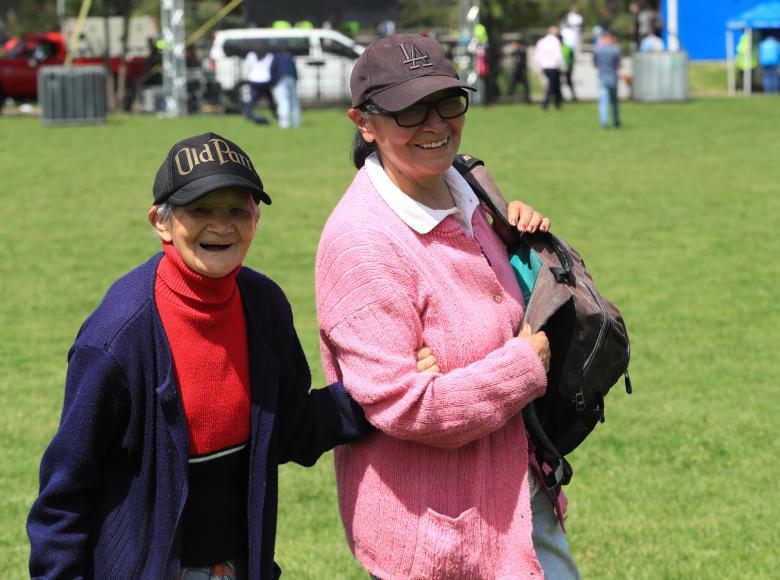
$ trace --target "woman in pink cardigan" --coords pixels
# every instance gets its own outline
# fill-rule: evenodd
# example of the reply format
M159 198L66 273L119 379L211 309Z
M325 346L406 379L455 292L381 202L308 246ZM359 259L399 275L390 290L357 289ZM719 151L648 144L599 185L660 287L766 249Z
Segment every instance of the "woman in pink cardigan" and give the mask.
M323 364L329 381L341 380L378 431L356 444L336 448L336 466L340 508L349 546L369 574L383 580L501 578L578 578L550 500L529 475L529 448L520 409L545 392L550 353L546 336L521 327L524 304L504 246L487 221L472 190L451 166L458 149L471 87L459 80L440 45L431 39L413 35L395 35L374 42L357 61L351 77L352 105L348 115L358 129L353 154L358 173L324 228L317 255L317 300ZM515 201L509 215L520 230L549 229L549 221ZM424 344L433 350L441 372L418 373L410 360Z

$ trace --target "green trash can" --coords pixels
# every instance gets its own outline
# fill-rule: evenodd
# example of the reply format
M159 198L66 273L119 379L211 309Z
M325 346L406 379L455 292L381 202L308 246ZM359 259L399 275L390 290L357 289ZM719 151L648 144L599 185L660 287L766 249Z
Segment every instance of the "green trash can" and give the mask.
M42 124L47 125L61 125L95 123L102 123L106 122L107 106L106 83L106 72L104 67L97 65L86 66L44 66L38 70L38 97L41 108Z

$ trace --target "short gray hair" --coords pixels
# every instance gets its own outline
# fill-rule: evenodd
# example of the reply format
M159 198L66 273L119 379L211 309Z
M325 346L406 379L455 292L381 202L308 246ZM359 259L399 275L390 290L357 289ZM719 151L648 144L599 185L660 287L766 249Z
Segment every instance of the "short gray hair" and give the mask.
M172 204L167 202L164 202L159 204L155 204L156 212L156 216L158 220L166 224L170 224L175 208ZM153 231L156 236L160 239L162 239L159 234L156 228L152 226Z
M164 202L156 205L157 211L157 216L161 221L166 223L170 222L174 212L175 208L170 202Z

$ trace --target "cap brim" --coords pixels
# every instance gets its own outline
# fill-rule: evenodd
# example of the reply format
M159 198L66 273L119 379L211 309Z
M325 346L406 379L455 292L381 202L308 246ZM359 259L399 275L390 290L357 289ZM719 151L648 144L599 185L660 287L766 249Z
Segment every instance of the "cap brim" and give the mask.
M375 94L370 97L371 101L388 112L397 112L410 106L429 95L442 90L453 88L460 88L473 91L477 90L463 81L448 75L427 75L414 78L398 84Z
M253 197L258 204L261 201L269 205L271 204L271 199L265 191L254 183L237 175L231 174L220 174L202 177L189 183L172 194L166 201L176 206L186 205L217 189L228 187L238 187L246 189L252 192Z

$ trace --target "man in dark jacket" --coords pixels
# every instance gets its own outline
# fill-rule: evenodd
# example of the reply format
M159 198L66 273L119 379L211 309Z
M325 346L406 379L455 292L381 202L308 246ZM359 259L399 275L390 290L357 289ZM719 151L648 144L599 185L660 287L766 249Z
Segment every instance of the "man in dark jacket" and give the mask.
M300 127L300 107L297 89L297 82L298 76L295 61L289 52L282 51L274 53L271 63L271 74L272 92L277 109L279 128Z

